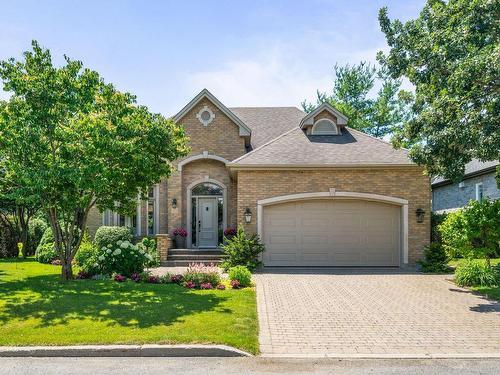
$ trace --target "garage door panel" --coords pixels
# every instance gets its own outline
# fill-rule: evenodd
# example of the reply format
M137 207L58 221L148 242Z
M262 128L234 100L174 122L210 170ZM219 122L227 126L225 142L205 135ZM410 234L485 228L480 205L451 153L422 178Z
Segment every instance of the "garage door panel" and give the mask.
M264 264L270 266L397 266L399 262L400 240L400 210L398 206L381 203L355 200L312 200L305 202L293 202L265 207L263 211L264 215L263 238L266 248L264 255Z

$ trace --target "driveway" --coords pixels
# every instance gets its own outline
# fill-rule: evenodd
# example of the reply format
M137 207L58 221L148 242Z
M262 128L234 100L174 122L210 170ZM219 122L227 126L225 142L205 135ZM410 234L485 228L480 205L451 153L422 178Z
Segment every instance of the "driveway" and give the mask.
M500 355L500 303L491 301L456 286L449 281L450 275L427 275L389 270L327 270L315 271L292 269L266 270L256 276L258 312L259 316L261 353L268 356L291 355L374 356L399 356L426 355L443 356Z

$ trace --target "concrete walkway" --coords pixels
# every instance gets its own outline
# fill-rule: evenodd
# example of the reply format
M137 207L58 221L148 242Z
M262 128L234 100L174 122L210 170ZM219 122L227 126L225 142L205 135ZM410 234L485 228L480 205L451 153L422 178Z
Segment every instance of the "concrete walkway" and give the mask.
M500 303L488 300L456 286L448 280L452 275L428 275L401 272L394 270L325 270L317 271L290 269L276 269L256 275L261 351L264 356L296 355L372 357L410 356L456 356L467 355L500 356Z

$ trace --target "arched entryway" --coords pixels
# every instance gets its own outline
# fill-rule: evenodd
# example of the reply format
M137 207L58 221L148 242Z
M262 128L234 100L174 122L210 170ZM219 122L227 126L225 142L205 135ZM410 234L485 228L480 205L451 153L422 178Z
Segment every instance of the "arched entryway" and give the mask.
M226 226L227 218L227 187L219 181L208 179L203 179L191 183L187 188L187 207L188 243L188 248L216 248L222 240L223 231Z

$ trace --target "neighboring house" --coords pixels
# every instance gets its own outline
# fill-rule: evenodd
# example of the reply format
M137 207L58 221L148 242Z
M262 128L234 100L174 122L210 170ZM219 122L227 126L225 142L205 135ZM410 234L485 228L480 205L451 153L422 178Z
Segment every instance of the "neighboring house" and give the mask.
M497 186L495 177L496 171L496 167L499 163L498 161L482 162L478 160L474 160L465 165L465 174L463 180L457 184L443 178L436 178L432 183L432 209L435 213L451 211L464 206L471 200L491 199L492 200L500 199L500 191Z
M169 178L151 189L148 200L140 204L134 217L123 217L110 211L100 214L94 209L89 226L91 233L100 225L126 225L132 227L138 236L172 233L173 228L182 227L188 230L187 247L191 249L216 248L221 241L224 229L242 224L247 232L258 232L267 248L263 256L264 266L405 266L419 259L429 242L430 220L430 182L422 168L410 161L405 150L394 150L390 144L348 127L348 119L329 104L323 104L309 115L294 107L269 107L227 108L205 88L172 118L185 129L190 138L191 154L175 162L176 169Z

